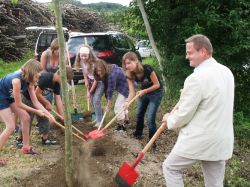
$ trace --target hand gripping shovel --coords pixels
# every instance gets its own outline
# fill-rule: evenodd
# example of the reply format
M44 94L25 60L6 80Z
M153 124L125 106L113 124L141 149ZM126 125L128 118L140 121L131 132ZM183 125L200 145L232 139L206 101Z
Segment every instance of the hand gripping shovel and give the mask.
M162 123L162 124L158 129L154 135L147 144L141 152L140 151L137 157L133 162L131 166L130 165L128 162L124 162L122 166L120 167L118 172L115 178L115 180L119 187L131 187L135 182L139 175L135 168L143 158L145 154L155 141L164 130L165 128L165 123ZM177 104L171 112L172 114L177 108Z
M56 121L54 119L53 123L58 126L65 130L65 127ZM73 132L71 133L74 135L79 139L85 142L87 141ZM51 118L47 115L44 116L47 117L49 119Z
M77 131L80 135L84 135L84 133L82 132L73 125L72 124L72 128ZM62 121L64 121L63 117L54 110L51 111L56 114Z
M106 130L115 120L125 109L124 108L118 112L105 127L100 130L101 126L101 124L98 129L98 130L93 131L86 135L83 136L86 138L90 138L94 139L104 136L104 130ZM134 98L129 101L128 106L130 106L133 102L134 101L139 97L139 94L137 94Z

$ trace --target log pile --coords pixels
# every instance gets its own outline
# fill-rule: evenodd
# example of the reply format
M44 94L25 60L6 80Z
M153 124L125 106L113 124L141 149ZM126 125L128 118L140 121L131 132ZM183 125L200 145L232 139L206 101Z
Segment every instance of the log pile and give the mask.
M40 31L34 32L25 30L26 27L31 26L43 26L54 25L55 19L52 13L47 4L38 3L30 0L19 0L18 4L13 4L8 0L0 0L0 58L6 60L12 60L20 58L24 52L28 49L34 50L35 42ZM84 9L71 5L63 5L63 26L68 28L70 30L85 32L95 32L109 30L109 27L102 18L98 17L97 14L89 10Z

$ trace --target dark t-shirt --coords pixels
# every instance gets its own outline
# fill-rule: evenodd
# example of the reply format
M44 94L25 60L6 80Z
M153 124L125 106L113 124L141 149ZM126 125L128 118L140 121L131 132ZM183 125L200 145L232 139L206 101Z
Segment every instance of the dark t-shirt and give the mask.
M53 81L53 77L54 73L48 72L43 72L40 77L38 82L38 86L41 90L45 91L43 90L49 90L54 91L52 92L56 95L60 95L60 84L56 82L55 84Z
M146 89L152 86L153 84L153 83L150 77L151 73L154 71L152 67L150 65L146 64L144 66L143 64L144 73L142 77L143 78L137 79L139 78L135 78L135 81L139 84L142 86L139 88L143 89ZM157 90L162 88L162 84L157 74L156 75L160 84L160 88L157 89Z
M47 95L46 94L45 92L49 91L54 93L56 95L60 95L60 84L58 83L54 83L53 81L53 77L54 73L48 72L43 72L39 78L39 80L37 86L43 91L43 95ZM23 94L26 98L26 99L30 100L30 96L28 91L24 92Z

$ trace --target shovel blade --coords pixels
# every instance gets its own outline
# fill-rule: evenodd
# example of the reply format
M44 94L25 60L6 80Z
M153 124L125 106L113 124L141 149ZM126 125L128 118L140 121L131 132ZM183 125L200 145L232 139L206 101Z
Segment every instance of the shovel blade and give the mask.
M104 134L103 130L95 130L88 133L89 134L84 135L85 138L92 139L96 139L100 137L104 136Z
M71 113L71 118L73 122L80 121L84 120L83 119L83 114L79 113L74 114L76 113L72 114Z
M119 187L128 187L132 186L135 182L139 175L137 171L136 172L135 168L131 167L128 162L124 162L122 166L120 168L116 176L115 180Z

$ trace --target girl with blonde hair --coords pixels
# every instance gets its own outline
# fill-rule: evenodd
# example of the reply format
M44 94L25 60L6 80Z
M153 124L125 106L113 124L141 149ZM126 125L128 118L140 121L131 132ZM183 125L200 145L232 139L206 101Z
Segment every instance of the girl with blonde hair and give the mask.
M98 81L94 79L94 70L96 63L98 60L93 51L89 45L82 45L79 49L79 51L77 55L75 64L74 64L76 68L82 68L82 71L85 83L86 89L86 96L91 102L94 108L96 116L96 122L95 127L99 127L99 125L102 119L103 114L101 104L101 98L103 94L104 84L100 81Z
M33 59L31 59L25 63L21 68L21 69L13 73L7 75L0 80L0 116L6 126L4 130L0 135L0 150L4 145L8 139L15 129L15 122L12 113L18 116L21 121L22 125L23 139L23 146L21 150L25 154L33 154L35 153L32 149L30 145L29 138L29 130L30 118L28 112L32 112L40 116L48 115L52 120L54 120L53 116L45 109L37 99L34 91L34 87L36 84L42 70L40 63ZM36 109L30 107L23 103L21 97L21 93L26 91L28 90L31 99ZM6 165L6 160L0 159L0 166Z

